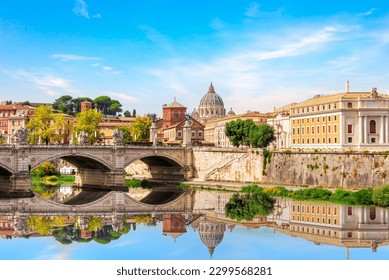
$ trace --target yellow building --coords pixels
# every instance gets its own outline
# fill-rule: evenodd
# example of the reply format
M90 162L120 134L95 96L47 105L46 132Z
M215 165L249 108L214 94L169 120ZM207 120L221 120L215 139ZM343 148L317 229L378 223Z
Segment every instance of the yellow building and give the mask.
M294 104L290 107L290 148L389 148L389 95L378 93L376 88L373 88L371 92L349 92L347 87L346 92L325 96L317 95L312 98L302 102Z

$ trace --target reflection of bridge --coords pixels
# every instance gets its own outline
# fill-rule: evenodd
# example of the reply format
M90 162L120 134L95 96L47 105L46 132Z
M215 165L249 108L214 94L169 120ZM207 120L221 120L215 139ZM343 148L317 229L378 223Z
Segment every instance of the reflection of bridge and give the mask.
M124 185L125 173L125 167L138 160L142 161L148 165L152 177L158 179L186 179L192 177L193 171L193 158L191 148L175 147L111 146L87 146L65 145L41 146L43 145L17 145L15 146L0 146L0 187L2 192L28 192L31 184L30 175L30 171L45 162L61 158L69 162L78 168L78 174L76 183L81 186L99 186L105 189L122 189Z
M78 200L76 205L68 204L62 204L47 200L39 196L36 196L28 198L0 199L0 215L8 215L16 214L20 216L34 215L39 216L73 216L90 215L105 216L111 213L119 216L131 213L137 215L154 213L157 214L173 214L190 212L193 208L193 191L177 189L176 193L172 193L172 201L166 200L165 203L156 205L148 204L133 199L128 193L111 191L107 193L94 201L80 204Z

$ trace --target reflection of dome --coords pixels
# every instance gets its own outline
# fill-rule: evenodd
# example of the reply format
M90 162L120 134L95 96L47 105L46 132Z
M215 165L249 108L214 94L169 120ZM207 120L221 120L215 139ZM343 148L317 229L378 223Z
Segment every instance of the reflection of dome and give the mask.
M211 258L213 254L216 247L220 244L223 239L225 230L226 230L226 225L223 223L219 222L215 222L207 220L204 220L199 223L198 230L201 240L205 246L207 246L211 256Z
M199 105L198 111L200 118L204 119L208 119L217 118L225 116L226 111L224 107L224 103L221 97L216 93L212 84L211 82L211 84L208 91L202 98Z

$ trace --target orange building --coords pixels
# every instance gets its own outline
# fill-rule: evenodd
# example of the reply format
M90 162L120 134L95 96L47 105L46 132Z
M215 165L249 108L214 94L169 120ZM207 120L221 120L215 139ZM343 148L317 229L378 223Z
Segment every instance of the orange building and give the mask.
M179 103L174 99L175 100L171 103L163 105L163 120L162 129L166 129L166 128L177 124L185 120L186 116L186 110L187 108Z

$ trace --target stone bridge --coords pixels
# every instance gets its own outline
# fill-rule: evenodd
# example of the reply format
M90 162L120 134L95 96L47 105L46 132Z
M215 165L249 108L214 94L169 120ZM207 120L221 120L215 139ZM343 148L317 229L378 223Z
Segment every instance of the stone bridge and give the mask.
M20 194L30 192L31 180L30 171L45 162L58 159L63 159L77 167L78 171L76 182L79 186L97 186L103 189L114 190L125 190L125 167L138 160L142 161L148 165L150 173L154 179L184 180L193 176L193 154L191 148L179 147L135 146L89 146L67 145L4 145L0 147L0 192Z

